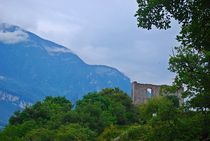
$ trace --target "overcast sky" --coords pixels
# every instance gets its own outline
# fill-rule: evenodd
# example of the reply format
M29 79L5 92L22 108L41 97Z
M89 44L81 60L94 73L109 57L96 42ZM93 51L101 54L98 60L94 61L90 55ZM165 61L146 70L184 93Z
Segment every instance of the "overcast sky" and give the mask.
M173 81L174 75L167 70L169 55L172 54L172 49L177 43L175 38L178 33L179 29L177 24L174 24L173 28L169 30L152 30L148 31L137 27L137 23L134 15L137 9L137 4L135 0L0 0L0 22L5 22L10 24L17 25L38 35L44 38L65 46L70 49L83 59L87 64L102 64L117 68L119 70L129 77L133 81L137 81L141 83L169 84Z

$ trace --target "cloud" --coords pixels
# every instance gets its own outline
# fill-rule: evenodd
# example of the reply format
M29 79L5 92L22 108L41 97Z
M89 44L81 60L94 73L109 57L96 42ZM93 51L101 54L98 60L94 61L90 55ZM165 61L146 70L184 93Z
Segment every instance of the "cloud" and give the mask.
M46 51L50 54L63 53L73 53L71 50L63 47L45 47Z
M70 20L65 21L65 17L64 20L62 16L59 18L56 19L58 20L52 19L41 19L37 20L37 24L36 29L34 32L37 32L41 37L46 38L62 45L64 45L68 47L77 36L83 30L81 25L78 22L78 24L73 21L68 21Z
M28 38L28 34L25 32L21 30L15 30L14 32L6 31L0 31L0 42L7 44L13 44L22 42L27 41Z

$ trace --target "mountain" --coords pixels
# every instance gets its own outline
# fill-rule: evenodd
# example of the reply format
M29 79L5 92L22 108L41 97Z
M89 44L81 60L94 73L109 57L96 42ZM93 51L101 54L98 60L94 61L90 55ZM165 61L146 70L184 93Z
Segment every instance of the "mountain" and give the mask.
M4 24L0 24L0 126L5 125L10 115L16 110L21 109L25 106L33 103L38 100L42 100L45 96L65 96L74 103L78 99L82 98L86 93L94 91L98 91L104 88L109 88L118 87L128 93L130 93L130 82L129 78L119 71L111 67L100 65L88 65L69 49L65 47L39 37L38 36L19 27L3 23Z

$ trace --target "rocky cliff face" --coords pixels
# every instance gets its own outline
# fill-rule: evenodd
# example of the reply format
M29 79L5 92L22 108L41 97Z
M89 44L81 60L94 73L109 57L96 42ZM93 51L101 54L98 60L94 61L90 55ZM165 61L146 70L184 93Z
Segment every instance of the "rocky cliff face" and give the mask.
M25 106L30 106L32 103L27 102L23 100L21 100L21 98L17 96L10 94L9 92L3 91L0 90L0 101L2 101L10 103L16 106L21 109L27 107Z

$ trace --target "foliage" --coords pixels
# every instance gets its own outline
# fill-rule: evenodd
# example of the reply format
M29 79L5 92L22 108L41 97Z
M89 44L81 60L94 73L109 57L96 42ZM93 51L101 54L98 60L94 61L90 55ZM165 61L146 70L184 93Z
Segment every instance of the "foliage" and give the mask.
M147 103L138 106L140 123L133 123L133 125L123 126L111 126L106 128L103 133L102 132L96 140L102 141L104 140L109 141L113 140L122 141L140 141L138 140L145 141L182 141L180 140L187 141L192 141L209 140L205 137L204 139L204 133L209 132L209 127L204 132L205 123L203 123L205 117L201 112L193 111L186 111L181 107L176 107L174 104L173 99L168 98L163 96L150 99ZM210 116L208 113L208 119Z
M143 141L150 141L152 128L150 126L144 125L145 126L139 125L134 125L132 126L131 126L119 136L121 141L140 141L138 140Z
M179 47L175 47L176 53L175 55L171 56L169 63L171 64L169 68L172 72L176 72L177 74L175 81L176 86L179 87L182 85L186 87L185 96L191 98L190 106L201 109L206 108L210 108L210 103L209 105L210 97L210 40L210 4L210 0L169 0L171 1L163 0L137 0L139 8L136 14L138 21L138 26L144 28L151 29L153 25L160 29L167 29L171 27L170 25L172 18L176 20L181 24L181 28L180 35L177 36L177 40L181 43Z
M166 120L176 118L176 116L177 108L174 106L173 101L170 100L165 97L157 97L157 98L149 100L148 103L144 104L140 106L139 107L140 113L140 117L143 123L144 123L151 120L149 119L157 119L165 121Z
M22 111L16 111L9 121L9 124L4 130L0 132L0 140L6 140L4 141L15 140L20 140L43 141L66 141L70 140L81 141L95 140L97 135L103 132L105 128L107 128L113 125L124 125L131 124L137 121L137 109L132 103L131 99L127 94L120 90L116 88L117 89L105 89L99 92L94 92L87 95L81 100L77 102L75 109L72 109L72 105L70 101L63 97L46 97L43 102L38 101L33 106L27 107Z
M15 112L13 116L11 117L9 121L9 125L5 127L5 128L0 134L0 140L2 139L6 141L9 140L22 140L43 141L51 141L53 140L58 128L61 126L62 120L61 120L63 116L67 113L71 111L72 105L70 101L63 97L46 97L44 101L42 102L38 101L33 105L29 107L26 107L23 111L19 111Z
M179 99L177 96L173 95L166 95L165 97L171 101L172 101L173 105L178 108L180 106Z
M196 114L200 114L199 111L201 111L201 116L203 121L201 123L202 132L201 139L206 140L210 140L209 125L210 121L209 116L210 102L210 39L210 0L144 0L137 0L138 6L138 10L135 16L137 16L138 26L143 28L150 29L154 26L160 29L167 29L171 27L171 21L174 19L178 21L181 27L180 33L177 37L177 41L180 42L180 46L175 47L176 52L170 57L169 64L169 69L177 74L174 82L174 86L178 88L185 86L185 91L182 96L188 99L186 106L187 110L193 109L197 111ZM202 124L207 122L208 124ZM196 137L194 140L198 140Z
M104 128L113 124L123 125L135 122L136 119L134 118L137 113L135 112L135 108L132 104L132 102L128 95L118 89L105 89L100 92L96 93L91 93L83 98L82 100L78 101L76 106L76 110L78 113L80 118L80 122L98 133L103 132Z
M188 141L197 141L201 140L203 132L202 129L205 125L203 125L203 114L194 111L190 111L186 112L182 108L174 106L173 101L165 97L158 97L153 99L151 99L148 103L139 106L140 113L140 117L139 118L144 121L139 124L130 126L125 130L118 135L120 141L125 141L129 140L134 141L140 141L138 140L145 141L181 141L179 140Z
M57 131L56 135L55 136L55 141L94 141L95 133L88 128L85 128L78 124L71 124L67 125L64 125L60 127Z
M161 96L165 96L167 98L172 101L175 107L179 107L182 103L183 105L183 103L179 101L181 97L179 97L173 94L177 93L177 91L181 91L180 92L184 91L183 88L178 88L177 90L177 87L173 85L173 86L164 85L162 86L161 86L160 90L160 94Z
M111 141L119 137L122 133L123 132L125 131L127 127L121 126L116 126L112 125L106 128L105 129L97 138L98 141L105 141L105 140L107 141Z
M63 97L46 97L46 98L43 102L39 102L39 101L32 106L30 107L26 107L24 111L19 111L15 112L13 116L10 118L9 123L12 125L21 124L25 122L26 121L35 120L37 124L44 124L55 117L56 116L60 115L67 112L68 111L70 111L72 106L71 102L66 99Z
M146 104L139 106L140 113L140 117L144 126L140 128L143 130L142 128L145 128L150 131L146 131L149 132L149 136L144 137L144 140L155 140L158 136L158 139L163 140L169 140L174 136L174 132L170 132L169 133L170 129L174 131L177 128L173 128L173 124L177 118L178 110L174 105L173 101L170 100L170 99L161 96L154 99L149 100Z
M96 140L101 141L110 141L114 140L123 141L160 141L177 141L181 140L190 141L197 141L207 139L210 129L208 120L203 119L210 119L210 115L197 111L189 111L182 107L177 107L174 103L174 99L163 96L152 98L145 104L136 106L132 104L131 100L125 93L118 89L104 89L103 91L90 93L82 99L78 101L74 109L70 108L72 107L72 103L63 97L48 97L42 102L38 102L22 111L17 112L11 117L10 122L0 133L0 140L7 141L87 141L92 141Z
M116 140L123 141L132 141L147 140L149 141L149 139L151 131L151 127L147 126L137 125L130 125L128 126L111 126L105 129L103 133L96 139L99 141L105 141L103 140L110 141Z
M54 132L51 130L43 128L37 128L39 129L34 129L27 133L25 137L24 136L24 140L31 141L53 141L54 137Z

